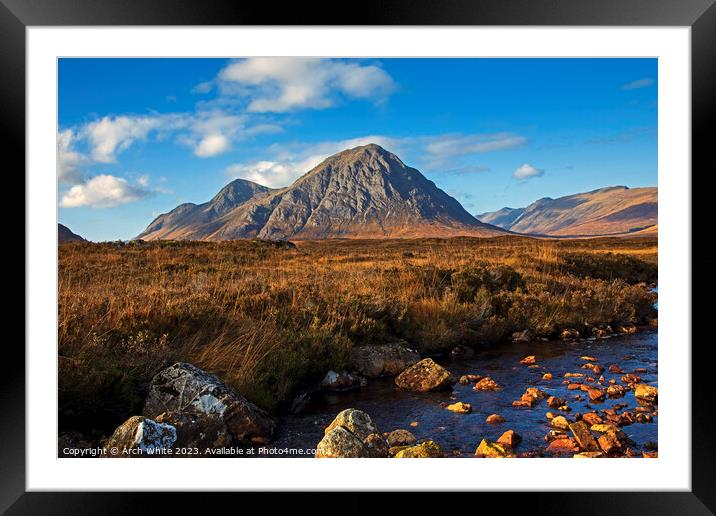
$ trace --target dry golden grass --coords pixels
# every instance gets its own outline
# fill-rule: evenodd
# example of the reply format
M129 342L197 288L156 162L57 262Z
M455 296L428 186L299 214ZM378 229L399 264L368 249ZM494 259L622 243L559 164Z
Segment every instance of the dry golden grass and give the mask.
M637 282L656 279L657 239L544 240L514 237L489 239L470 238L360 241L356 240L303 241L293 248L266 242L157 242L140 244L74 243L59 247L59 353L62 358L60 380L61 426L63 410L74 415L96 409L95 400L122 410L107 409L108 424L139 410L142 391L153 374L173 361L184 360L215 373L268 410L290 400L296 391L314 384L328 369L345 367L351 347L402 339L425 351L441 351L458 344L473 345L492 344L525 327L548 337L567 325L583 328L625 321L643 323L650 316L654 296ZM85 387L82 377L101 378ZM605 277L595 278L583 273L595 270Z

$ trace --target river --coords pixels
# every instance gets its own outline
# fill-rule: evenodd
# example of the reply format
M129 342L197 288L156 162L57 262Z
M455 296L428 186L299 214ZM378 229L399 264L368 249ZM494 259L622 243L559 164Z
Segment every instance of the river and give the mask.
M342 409L358 408L369 414L382 433L403 428L409 430L419 439L431 439L439 443L450 456L472 456L482 438L496 440L505 430L512 429L521 435L523 440L516 452L547 456L545 436L551 428L545 416L547 410L559 415L559 410L548 408L544 399L533 407L513 407L512 402L519 399L527 387L538 387L548 394L564 398L572 411L564 414L571 422L575 414L611 408L616 404L627 404L617 412L631 411L638 405L631 390L623 398L607 399L603 402L590 402L587 394L577 390L567 390L564 373L584 373L587 377L592 371L580 368L586 362L581 357L586 355L594 357L605 369L616 363L626 374L643 368L647 371L637 373L644 383L657 386L658 354L658 333L654 331L597 340L559 341L503 344L491 349L478 351L470 358L438 358L434 359L458 377L464 374L476 374L493 378L503 387L500 392L475 392L470 385L455 384L453 391L421 393L404 392L396 387L393 378L371 379L366 387L341 393L315 393L299 415L284 416L280 422L278 436L272 447L313 449L323 436L323 430ZM658 442L658 416L650 423L636 423L623 427L623 431L635 442L634 451L644 450L644 443ZM457 414L447 410L440 404L460 401L472 404L472 414ZM491 426L484 421L492 413L502 414L506 422ZM538 367L531 368L519 362L527 355L535 355ZM606 382L613 378L620 384L623 374L611 374L604 371ZM545 372L553 374L553 380L542 380ZM581 394L582 400L574 399Z

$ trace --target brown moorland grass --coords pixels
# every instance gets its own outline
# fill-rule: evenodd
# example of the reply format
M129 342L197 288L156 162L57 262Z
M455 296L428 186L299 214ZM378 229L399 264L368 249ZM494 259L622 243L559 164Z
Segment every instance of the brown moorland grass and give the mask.
M485 239L464 237L451 239L302 241L294 248L280 243L253 241L208 242L94 243L81 242L62 245L59 250L59 287L60 429L110 428L140 411L143 393L151 376L174 361L183 359L216 374L252 401L270 410L277 410L302 389L310 388L330 369L346 368L351 347L401 339L425 353L442 352L456 345L494 345L519 330L529 329L539 336L555 337L562 328L571 327L588 332L594 327L624 323L643 324L653 317L655 296L646 285L657 281L657 243L656 238L555 240L507 237Z

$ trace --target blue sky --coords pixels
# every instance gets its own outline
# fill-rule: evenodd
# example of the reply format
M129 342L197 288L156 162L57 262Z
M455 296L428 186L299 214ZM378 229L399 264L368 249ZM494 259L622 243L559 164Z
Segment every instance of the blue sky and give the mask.
M375 142L396 153L406 163L417 168L474 214L506 207L523 207L541 197L556 197L612 185L657 186L657 59L195 59L72 59L59 60L58 125L59 221L90 240L132 239L157 216L184 202L205 202L233 178L242 177L273 187L286 186L330 154L352 146Z

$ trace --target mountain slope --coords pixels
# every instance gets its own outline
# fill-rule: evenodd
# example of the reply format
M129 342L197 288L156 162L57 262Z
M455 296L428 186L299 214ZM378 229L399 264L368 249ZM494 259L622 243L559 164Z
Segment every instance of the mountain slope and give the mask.
M71 231L71 230L62 224L58 224L58 244L62 244L67 242L78 241L85 241L85 239Z
M504 234L504 230L478 221L461 206L459 202L438 188L418 171L405 165L397 156L374 144L343 151L328 158L288 187L259 196L239 205L207 223L178 227L170 234L147 230L141 238L181 238L211 240L225 240L241 238L284 239L361 238L381 238L466 235L485 236Z
M517 209L507 208L494 212L477 215L478 219L518 233L557 236L586 236L611 235L640 232L657 224L658 216L658 191L656 187L636 188L631 189L624 186L614 186L563 197L556 199L546 198L540 199L527 207Z
M238 179L231 182L209 201L198 205L191 203L181 204L171 211L158 216L137 238L146 240L163 239L190 239L195 233L203 228L211 227L213 223L227 213L244 203L250 200L267 196L274 190L243 179Z

